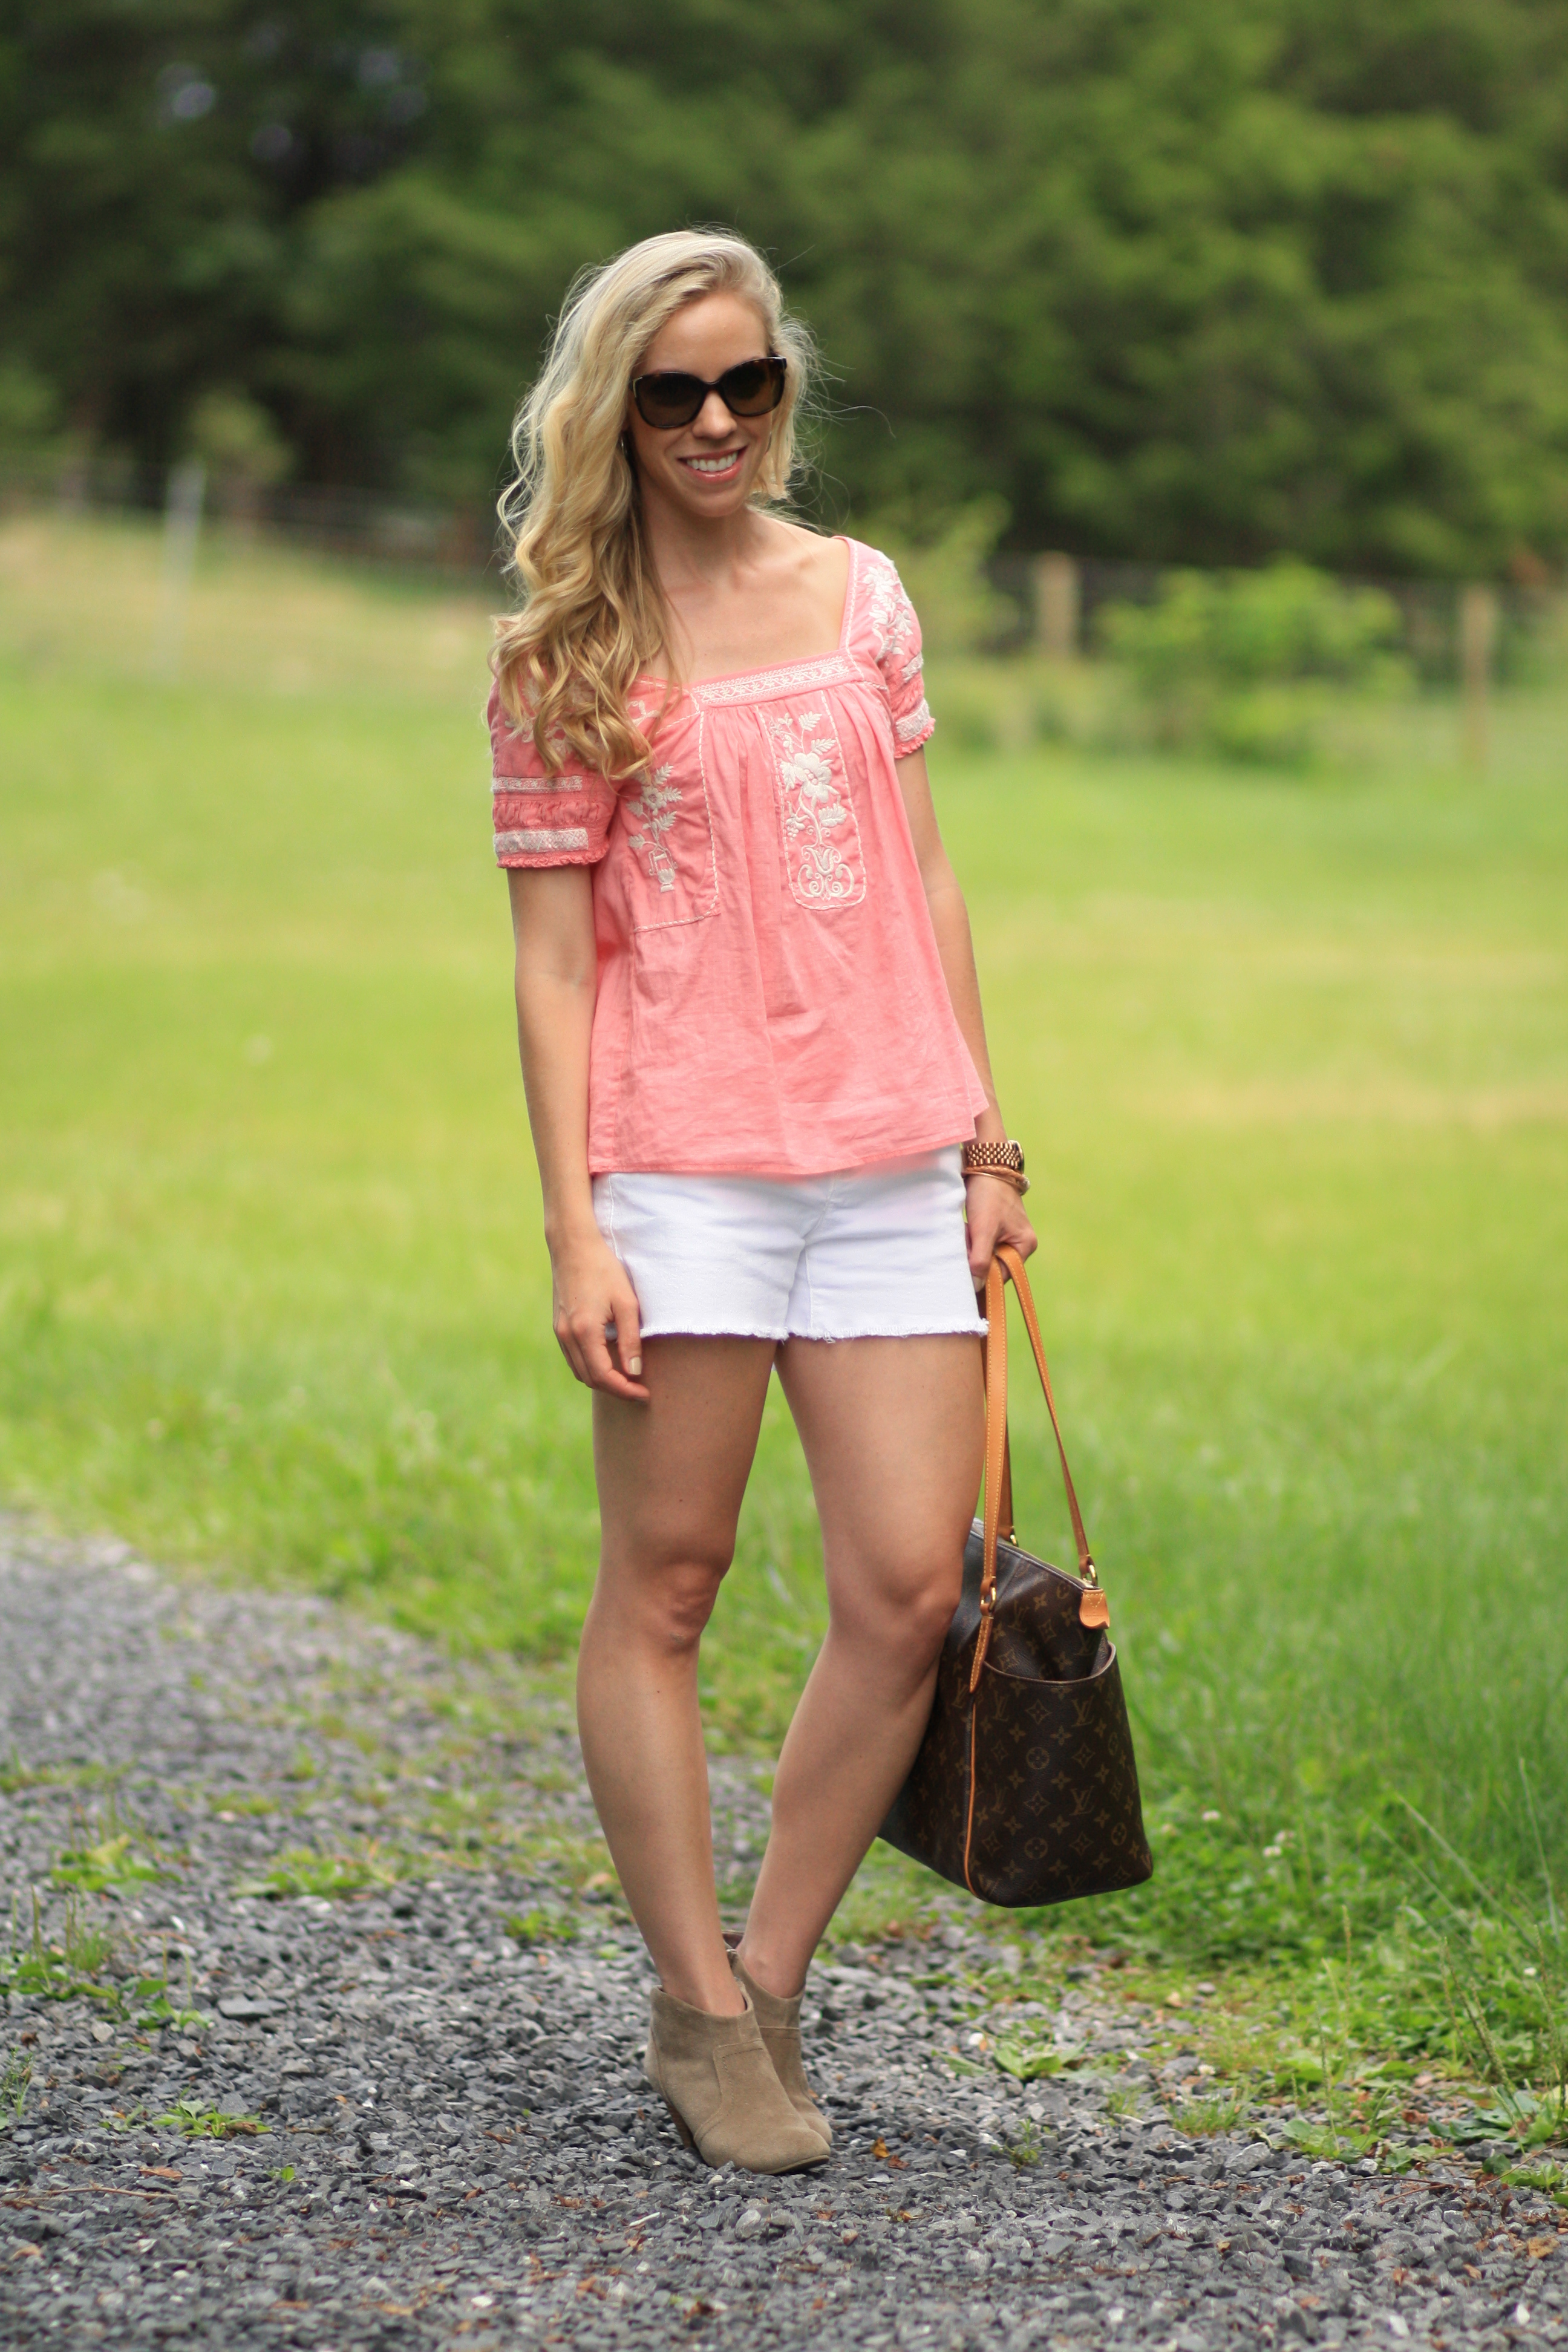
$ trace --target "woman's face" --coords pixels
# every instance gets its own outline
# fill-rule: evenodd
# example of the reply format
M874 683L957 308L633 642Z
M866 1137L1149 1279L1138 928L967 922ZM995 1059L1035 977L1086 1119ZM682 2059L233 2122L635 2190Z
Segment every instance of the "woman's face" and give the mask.
M662 494L683 513L695 519L723 519L745 505L774 427L774 413L749 418L732 416L716 393L710 392L690 425L668 430L647 425L628 395L626 423L645 494ZM635 371L636 376L679 370L711 384L732 366L768 356L770 345L763 320L750 303L735 293L718 291L694 299L675 313L650 343Z

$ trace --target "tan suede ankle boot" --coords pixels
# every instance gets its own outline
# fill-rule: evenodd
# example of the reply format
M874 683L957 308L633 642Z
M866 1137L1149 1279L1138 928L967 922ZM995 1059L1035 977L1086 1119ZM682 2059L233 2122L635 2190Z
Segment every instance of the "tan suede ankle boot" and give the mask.
M771 1994L753 1980L731 1945L730 1954L732 1971L754 2009L763 2043L781 2085L801 2120L820 2136L826 2149L832 2145L831 2126L813 2095L805 2074L800 2024L803 1994L787 1999Z
M659 1990L653 1993L650 2035L644 2063L647 2080L664 2098L683 2140L713 2167L732 2161L739 2168L771 2175L789 2172L824 2162L828 2150L820 2132L804 2121L782 2088L766 2050L749 1995L743 2013L725 2017L692 2008Z

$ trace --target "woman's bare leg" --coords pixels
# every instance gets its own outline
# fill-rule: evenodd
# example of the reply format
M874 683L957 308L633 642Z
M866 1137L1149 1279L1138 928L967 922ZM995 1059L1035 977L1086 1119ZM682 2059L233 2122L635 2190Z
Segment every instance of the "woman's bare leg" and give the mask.
M788 1341L778 1350L779 1373L806 1454L823 1531L831 1622L784 1742L774 1784L772 1831L745 1930L742 1954L755 1982L785 1998L800 1990L815 1948L905 1776L927 1724L937 1659L960 1592L963 1547L978 1494L984 1442L979 1340L952 1335L832 1342Z
M700 1640L732 1554L739 1510L753 1455L775 1347L767 1339L664 1337L644 1342L647 1404L595 1392L595 1452L602 1524L601 1563L582 1639L577 1678L578 1723L590 1787L622 1886L666 1991L693 2007L731 2015L742 2006L724 1953L714 1882L706 1758L699 1711L697 1670Z

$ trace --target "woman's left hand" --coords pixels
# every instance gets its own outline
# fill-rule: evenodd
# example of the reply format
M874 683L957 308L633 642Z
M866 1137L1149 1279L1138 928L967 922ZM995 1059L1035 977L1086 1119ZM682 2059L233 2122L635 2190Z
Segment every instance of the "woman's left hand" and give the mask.
M1026 1259L1037 1248L1037 1240L1017 1190L998 1178L979 1173L965 1178L969 1265L976 1291L982 1289L998 1244L1009 1244Z

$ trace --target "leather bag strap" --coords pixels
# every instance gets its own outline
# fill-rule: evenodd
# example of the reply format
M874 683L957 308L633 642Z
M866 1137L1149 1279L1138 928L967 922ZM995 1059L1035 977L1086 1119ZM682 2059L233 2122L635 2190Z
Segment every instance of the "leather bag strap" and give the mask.
M970 1682L972 1694L977 1686L989 1643L995 1602L996 1549L999 1537L1015 1538L1010 1456L1005 1282L1010 1277L1019 1302L1055 1436L1078 1555L1079 1578L1091 1588L1099 1584L1063 1442L1037 1318L1023 1259L1013 1244L1000 1246L986 1274L985 1307L988 1329L984 1344L985 1429L983 1571L980 1600L981 1618Z
M1089 1547L1061 1433L1037 1314L1022 1257L1012 1244L1003 1244L997 1254L1011 1277L1020 1305L1055 1436L1078 1557L1079 1577L1091 1584L1099 1581ZM1005 1419L1005 1391L1002 1400ZM1010 1502L1010 1468L1007 1484Z

